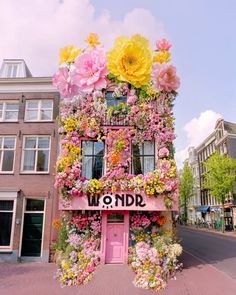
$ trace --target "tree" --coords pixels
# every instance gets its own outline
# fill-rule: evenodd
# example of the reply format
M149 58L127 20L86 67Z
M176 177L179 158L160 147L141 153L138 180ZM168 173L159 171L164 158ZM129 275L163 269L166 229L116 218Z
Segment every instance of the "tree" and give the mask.
M185 163L181 173L179 177L179 204L180 208L184 208L184 221L186 222L188 218L188 216L187 207L190 199L193 194L194 190L194 180L191 167L187 164L189 163Z
M211 195L215 197L217 201L221 203L222 207L222 233L225 229L224 210L224 204L227 197L233 190L233 184L236 178L236 173L235 175L236 167L236 163L235 159L223 154L219 154L219 152L216 152L210 156L204 164L206 168L206 172L204 174L204 181L203 185L205 189L208 189Z

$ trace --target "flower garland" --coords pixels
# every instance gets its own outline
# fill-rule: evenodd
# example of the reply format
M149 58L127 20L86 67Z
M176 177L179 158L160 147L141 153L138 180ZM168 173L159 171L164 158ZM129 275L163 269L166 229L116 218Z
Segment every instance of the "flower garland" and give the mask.
M64 223L65 228L61 230L66 231L67 239L65 242L66 243L63 249L58 249L56 253L58 269L56 275L60 282L62 287L68 286L84 284L88 283L92 278L94 274L94 271L100 260L99 253L100 243L101 237L101 217L97 212L91 215L85 214L80 213L72 218L69 222Z
M163 226L167 220L166 216L161 215L159 212L140 212L131 216L131 234L133 245L129 247L129 256L128 258L131 269L135 272L134 285L141 288L159 290L165 288L168 279L174 277L177 271L181 269L182 265L178 262L177 258L182 252L182 248L179 244L175 243L171 237L164 231Z

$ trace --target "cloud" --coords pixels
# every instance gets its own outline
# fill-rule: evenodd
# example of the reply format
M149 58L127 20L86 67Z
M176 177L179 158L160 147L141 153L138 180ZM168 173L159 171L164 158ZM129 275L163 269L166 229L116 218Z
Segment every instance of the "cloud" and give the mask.
M178 150L176 152L175 156L178 166L181 166L183 162L188 156L188 148L191 146L197 147L211 132L213 132L217 119L221 118L222 116L221 114L217 113L212 110L207 110L203 112L198 115L200 116L194 118L187 123L185 125L183 129L185 132L187 139L188 144L184 149Z
M164 28L162 23L156 20L150 11L142 8L136 8L128 12L124 16L122 20L113 20L108 10L104 10L100 15L95 14L95 6L92 5L89 0L51 0L47 1L37 0L0 0L0 26L1 44L0 59L7 58L24 58L34 76L51 75L56 69L57 54L59 48L69 44L73 44L80 47L85 45L83 41L89 32L97 32L106 48L111 45L117 35L124 34L130 35L136 33L142 34L151 40L152 45L157 38L165 36Z

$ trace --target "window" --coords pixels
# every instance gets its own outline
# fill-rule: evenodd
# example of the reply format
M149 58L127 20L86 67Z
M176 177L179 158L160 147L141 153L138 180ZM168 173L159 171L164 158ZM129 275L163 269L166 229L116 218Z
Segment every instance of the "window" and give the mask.
M6 75L7 78L13 78L17 77L18 70L19 64L17 63L13 63L11 64L7 64Z
M0 101L0 121L14 122L18 121L19 103L18 101Z
M125 103L126 103L126 96L117 97L113 97L113 91L107 91L105 97L107 105L107 107L113 106L117 106L118 104L122 102Z
M1 137L0 135L0 172L13 172L14 159L15 151L15 146L16 138L14 137Z
M14 224L13 219L14 219L15 207L14 200L0 200L0 244L0 248L4 248L9 247L11 246L11 242L13 234L13 228Z
M22 171L25 172L48 172L49 170L49 161L50 141L50 137L48 136L42 136L38 137L34 136L28 136L24 138L23 147L23 152Z
M82 176L87 178L88 179L94 178L98 179L102 176L103 172L103 168L104 148L104 144L103 142L93 141L82 141Z
M25 117L25 121L51 121L53 116L53 100L27 100L26 103Z
M155 161L154 142L150 141L145 141L139 145L135 144L132 145L132 173L136 175L141 174L145 174L150 171L153 171L155 166Z

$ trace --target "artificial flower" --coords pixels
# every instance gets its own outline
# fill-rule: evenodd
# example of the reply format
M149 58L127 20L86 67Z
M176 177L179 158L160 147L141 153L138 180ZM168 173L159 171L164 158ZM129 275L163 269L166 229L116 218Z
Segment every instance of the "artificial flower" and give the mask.
M152 86L155 91L164 91L169 92L174 91L178 89L180 85L180 81L178 77L176 75L176 70L174 66L163 63L162 64L158 63L153 63L152 68L151 77L153 85Z
M82 50L72 45L69 45L64 47L59 50L59 56L58 63L60 64L64 62L71 63L73 63L75 59L79 54L81 51Z
M102 49L95 48L91 49L87 49L86 51L79 55L75 62L76 68L77 78L76 83L80 90L86 93L92 92L94 90L101 90L106 87L107 83L106 76L108 73L106 66L105 55Z
M157 51L154 56L153 58L153 62L157 62L161 63L166 62L166 63L170 61L170 53L168 51L164 50L159 50L161 51Z
M93 33L89 33L89 34L85 40L89 45L91 47L95 47L95 46L100 44L99 38L98 38L97 34Z
M171 43L167 40L164 38L159 40L156 42L157 51L158 50L164 50L168 51L170 49L171 45Z
M116 76L119 80L128 82L132 84L136 87L140 87L147 84L150 78L150 69L152 61L151 52L148 41L143 37L139 35L134 35L130 38L124 36L118 37L115 42L113 47L107 54L107 66L110 73Z

